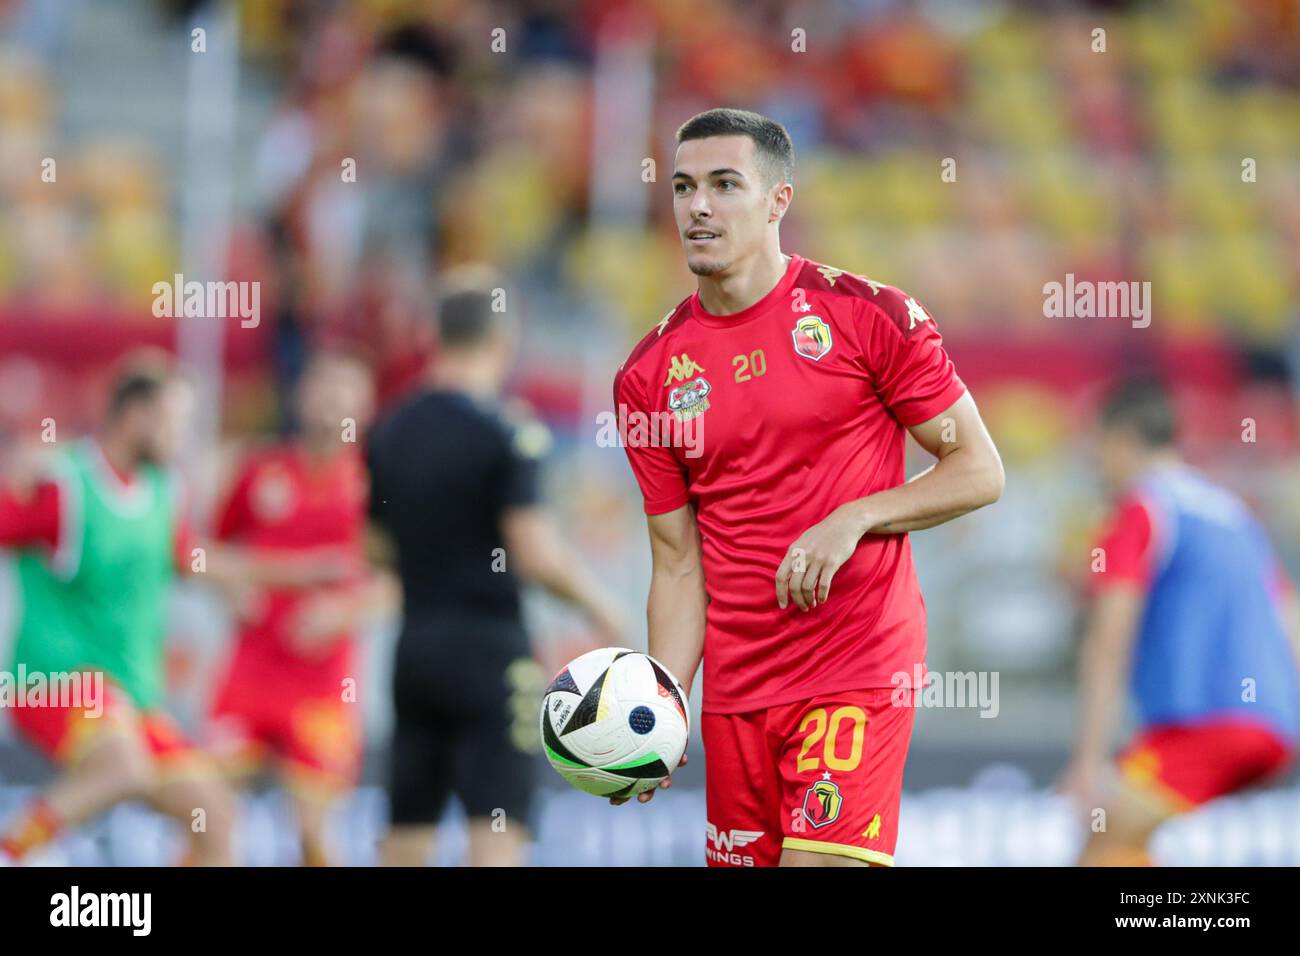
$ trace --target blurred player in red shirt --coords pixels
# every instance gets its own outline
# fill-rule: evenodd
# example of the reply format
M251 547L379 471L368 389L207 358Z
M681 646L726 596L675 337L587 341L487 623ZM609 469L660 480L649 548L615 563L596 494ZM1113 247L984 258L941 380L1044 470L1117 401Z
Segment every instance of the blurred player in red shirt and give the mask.
M998 499L1004 479L999 456L948 356L931 316L910 296L892 287L780 251L779 225L792 200L793 150L785 128L759 114L724 109L699 114L680 128L672 184L676 222L698 290L665 316L632 352L615 378L614 395L628 457L644 496L652 549L652 577L648 603L649 649L689 690L702 657L704 668L703 719L710 865L892 865L903 772L912 726L912 675L924 665L925 611L906 532L933 527ZM908 432L938 461L908 482L903 461Z
M384 603L396 604L388 576L363 573L367 490L363 462L356 443L372 412L373 390L369 371L360 361L339 351L321 351L312 356L296 389L297 434L289 440L247 455L220 512L216 534L221 540L239 543L268 558L337 548L356 564L357 574L348 582L312 590L260 589L234 597L240 625L227 674L215 697L206 742L233 776L242 776L261 768L270 757L293 802L300 829L304 865L327 865L323 836L325 814L334 798L356 784L362 752L361 716L356 691L355 634L365 615Z

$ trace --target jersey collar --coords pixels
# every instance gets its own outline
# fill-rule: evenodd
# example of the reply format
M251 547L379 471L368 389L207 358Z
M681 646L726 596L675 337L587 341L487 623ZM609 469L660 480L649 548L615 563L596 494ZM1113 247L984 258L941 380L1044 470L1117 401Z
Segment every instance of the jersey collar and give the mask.
M690 302L692 315L702 324L710 327L723 328L731 327L755 318L764 313L788 293L795 283L805 261L800 255L792 254L785 273L775 287L751 306L736 313L725 315L719 315L708 312L700 303L698 289L692 296Z

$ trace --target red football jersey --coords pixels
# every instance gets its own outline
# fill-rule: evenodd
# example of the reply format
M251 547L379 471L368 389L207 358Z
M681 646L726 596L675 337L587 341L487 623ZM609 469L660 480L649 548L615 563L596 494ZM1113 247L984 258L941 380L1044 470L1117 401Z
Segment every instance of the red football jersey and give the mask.
M925 610L906 534L865 535L850 560L836 572L828 602L808 611L777 605L774 574L796 538L844 503L903 484L906 428L927 421L950 407L965 391L931 318L914 299L894 288L795 256L777 286L753 306L733 315L710 315L693 293L639 342L614 379L614 400L627 453L650 515L693 504L701 534L708 604L704 654L704 711L735 714L844 690L895 686L894 676L924 664Z
M318 463L294 444L284 444L255 453L246 460L220 513L216 536L267 553L296 553L325 546L338 547L355 554L359 577L364 564L363 542L367 500L366 481L361 455L350 451ZM323 659L307 661L295 652L287 626L307 591L294 589L265 589L252 620L241 626L234 661L236 667L262 666L284 677L284 669L316 673L346 671L351 657L351 639L340 640Z

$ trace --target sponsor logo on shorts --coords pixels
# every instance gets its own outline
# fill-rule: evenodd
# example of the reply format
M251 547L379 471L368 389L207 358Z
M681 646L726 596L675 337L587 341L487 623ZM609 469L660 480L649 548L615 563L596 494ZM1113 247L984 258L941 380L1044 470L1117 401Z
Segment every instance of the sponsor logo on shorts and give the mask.
M706 843L706 856L711 861L751 867L755 865L753 857L741 854L734 851L747 846L763 836L765 832L739 829L720 830L711 822L706 822L706 832L709 846Z

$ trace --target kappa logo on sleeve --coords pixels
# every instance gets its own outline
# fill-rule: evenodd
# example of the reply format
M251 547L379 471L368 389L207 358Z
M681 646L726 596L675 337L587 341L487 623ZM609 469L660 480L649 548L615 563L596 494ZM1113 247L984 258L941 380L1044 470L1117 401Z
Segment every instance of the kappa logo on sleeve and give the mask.
M829 285L834 286L837 278L846 273L842 270L828 265L823 265L817 269L817 272L823 276Z
M908 327L909 331L915 328L918 322L926 322L931 321L930 317L919 304L914 297L908 297L905 301L908 311L909 323Z
M827 282L829 286L834 286L839 277L847 274L856 279L863 281L871 288L873 295L878 295L882 284L866 277L855 273L847 273L843 270L831 266L823 265L816 270Z

